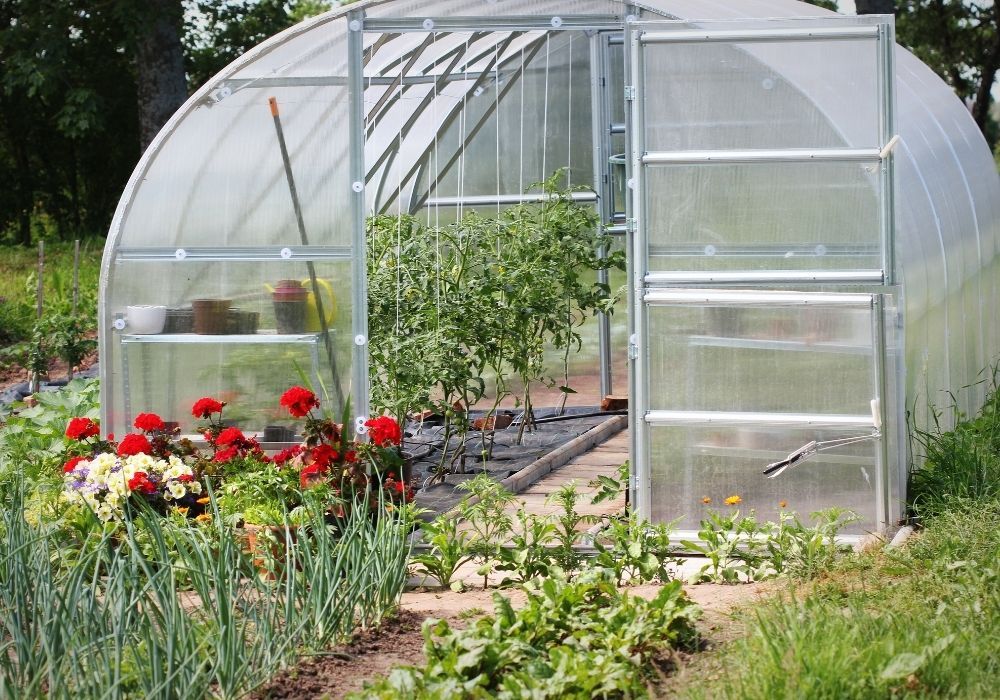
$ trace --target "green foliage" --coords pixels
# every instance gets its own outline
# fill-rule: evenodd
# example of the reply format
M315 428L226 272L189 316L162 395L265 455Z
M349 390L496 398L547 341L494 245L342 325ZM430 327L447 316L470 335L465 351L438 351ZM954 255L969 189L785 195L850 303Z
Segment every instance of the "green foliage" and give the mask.
M672 578L667 569L668 565L676 561L675 548L671 542L672 524L654 525L640 519L634 511L629 510L624 518L612 519L607 527L593 543L597 553L593 565L613 571L619 585L630 582L643 583L658 580L666 583Z
M1000 501L953 501L948 509L928 519L926 530L903 549L852 557L833 567L822 580L803 591L794 588L758 608L749 621L749 636L733 643L717 662L724 671L689 691L688 696L704 698L834 698L857 699L899 697L995 698L1000 672L1000 637L996 634L1000 613Z
M70 442L65 436L66 427L71 417L88 417L96 420L99 416L99 383L97 379L76 379L60 390L52 392L43 392L36 395L37 404L32 407L22 407L15 413L5 418L5 422L0 429L0 456L3 462L3 469L0 473L0 481L16 472L24 473L31 480L44 480L44 474L58 474L56 463L67 450Z
M241 697L302 651L319 650L343 641L357 627L375 624L398 602L405 579L409 519L403 510L373 520L365 507L358 507L334 529L328 528L320 511L315 511L293 538L287 528L281 555L283 565L274 569L273 579L259 577L237 533L225 526L213 503L214 525L199 527L141 512L118 531L92 530L84 547L68 553L60 522L29 525L22 516L21 488L14 486L3 491L6 507L0 517L0 623L6 644L0 659L0 694L7 698L137 697L166 698Z
M778 522L758 521L753 512L743 516L737 509L726 515L712 511L702 520L697 542L681 541L688 550L705 556L708 560L694 580L729 584L764 580L786 572L810 578L831 565L842 548L835 540L839 530L858 519L852 512L834 508L813 513L812 518L816 524L811 527L803 524L796 514L784 511L780 513Z
M611 246L611 238L597 233L594 208L574 202L569 191L560 188L561 171L535 186L549 196L543 203L514 206L494 217L471 214L448 226L428 226L409 216L377 216L368 220L369 335L374 406L401 419L408 413L429 408L446 417L446 438L454 426L463 438L454 460L464 459L468 422L464 411L486 394L485 376L495 377L496 389L491 414L509 393L509 379L516 375L525 389L519 400L529 412L531 383L554 383L546 374L543 351L547 342L568 353L580 347L579 325L599 309L610 311L613 299L609 286L595 282L595 270L625 267L622 252L599 258L598 249ZM480 455L487 457L490 450L484 439ZM442 454L441 470L446 469L446 456Z
M605 475L598 475L595 479L588 483L591 488L595 489L595 493L592 498L592 503L597 504L605 501L614 500L625 493L628 488L630 473L630 464L628 460L618 467L616 476L612 477Z
M1000 14L993 3L964 0L895 0L897 40L928 65L954 89L960 99L970 104L973 116L991 147L997 143L997 124L989 113L993 101L992 90L996 76L1000 35Z
M611 572L594 568L570 582L555 571L545 580L524 586L528 600L516 611L508 598L494 594L496 615L484 617L465 630L453 630L447 622L428 621L424 626L426 663L423 668L403 667L352 697L405 699L456 698L621 698L646 696L641 664L661 647L690 648L695 639L693 623L699 611L685 596L678 581L664 586L652 601L619 592Z
M553 553L555 560L563 570L572 570L578 567L582 556L573 548L580 538L585 525L592 525L597 521L596 517L578 514L576 507L580 497L575 481L571 480L560 487L548 497L547 502L557 504L562 510L554 517L556 547Z
M912 508L919 517L932 516L950 509L952 500L1000 498L1000 398L996 383L997 375L994 371L986 400L979 414L970 419L953 408L954 430L941 431L940 414L934 412L934 428L928 430L912 429L911 434L915 464L911 472L908 492Z
M473 559L475 555L470 546L470 537L467 531L460 528L458 519L443 514L431 522L420 524L424 535L424 541L428 546L428 551L413 554L411 561L415 566L416 573L431 576L443 587L451 587L456 590L461 590L462 586L461 581L452 581L458 568Z

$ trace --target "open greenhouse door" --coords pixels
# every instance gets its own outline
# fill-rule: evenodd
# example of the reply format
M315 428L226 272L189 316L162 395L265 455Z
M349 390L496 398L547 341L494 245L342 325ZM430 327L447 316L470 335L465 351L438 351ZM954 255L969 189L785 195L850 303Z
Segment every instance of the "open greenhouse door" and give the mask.
M629 114L629 228L632 240L632 378L633 492L640 514L657 522L676 520L682 536L692 537L707 509L727 509L727 500L765 519L777 519L780 508L806 516L829 506L851 509L862 518L852 533L882 529L898 509L898 470L889 468L889 454L899 440L894 416L890 440L882 437L886 417L895 415L894 325L885 323L895 305L892 252L892 149L895 144L892 111L892 18L870 16L728 22L639 22L626 24L626 101ZM772 480L761 472L808 444L800 459Z

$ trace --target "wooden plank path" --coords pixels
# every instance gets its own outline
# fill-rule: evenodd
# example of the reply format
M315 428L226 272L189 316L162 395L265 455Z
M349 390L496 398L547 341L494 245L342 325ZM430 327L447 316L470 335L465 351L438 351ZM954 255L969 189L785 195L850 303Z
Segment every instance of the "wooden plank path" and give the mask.
M516 496L516 505L510 509L512 516L523 503L528 512L540 515L550 515L560 512L559 506L550 501L550 496L570 481L575 481L580 497L577 504L577 512L583 515L603 516L621 512L625 505L624 496L597 504L590 504L595 490L587 484L601 475L617 478L618 469L628 458L629 432L625 429L607 440L550 472Z

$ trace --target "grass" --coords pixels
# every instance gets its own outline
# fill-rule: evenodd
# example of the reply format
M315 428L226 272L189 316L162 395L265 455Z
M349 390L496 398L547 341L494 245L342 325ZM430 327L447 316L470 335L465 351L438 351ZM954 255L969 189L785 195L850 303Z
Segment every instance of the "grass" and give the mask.
M2 246L0 250L0 346L26 338L30 332L35 315L38 249L16 246ZM45 245L45 266L43 274L44 312L68 314L71 310L74 249L72 243L51 243ZM101 257L103 250L103 241L99 239L88 239L81 242L78 313L90 319L90 324L96 328L96 307Z
M748 634L703 663L708 680L681 688L680 696L692 698L976 698L997 697L1000 692L1000 538L1000 404L995 383L980 414L972 419L960 416L952 432L915 432L916 454L925 458L922 468L912 474L911 503L924 528L905 548L852 556L827 569L816 581L806 584L794 582L768 602L745 612Z
M729 646L717 660L718 675L712 683L687 690L687 698L837 698L920 697L976 698L996 697L1000 667L1000 561L1000 501L982 502L964 501L931 520L925 532L906 549L852 558L809 587L793 586L750 613L749 635Z

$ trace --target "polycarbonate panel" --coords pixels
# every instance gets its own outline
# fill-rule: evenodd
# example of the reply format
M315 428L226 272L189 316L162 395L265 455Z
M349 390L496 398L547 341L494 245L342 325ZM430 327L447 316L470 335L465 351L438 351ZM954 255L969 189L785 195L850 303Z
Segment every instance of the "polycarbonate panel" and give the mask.
M277 316L280 312L272 292L280 280L296 280L310 288L308 264L302 260L212 262L192 260L154 261L124 260L114 265L106 302L107 314L125 328L111 328L109 352L104 360L120 370L107 379L108 430L120 434L128 428L129 415L164 408L176 421L191 392L254 394L254 387L301 383L302 371L315 383L316 373L331 401L326 404L336 415L340 408L331 399L350 393L352 335L351 262L347 256L341 260L320 260L313 263L330 333L337 372L331 370L311 290L302 325L279 327ZM178 318L161 333L142 337L129 317L129 305L166 305L169 314ZM203 299L229 300L229 311L216 327L220 336L194 334L192 302ZM299 330L314 340L278 336ZM250 399L265 403L278 398L270 394ZM219 374L215 381L207 379L213 370ZM319 357L318 369L313 366L312 356Z
M863 518L841 534L859 534L876 529L877 440L869 440L821 452L786 471L774 479L768 479L762 473L769 463L785 458L789 453L812 441L823 441L865 435L865 431L775 427L732 427L691 425L650 427L652 514L653 521L668 522L677 519L676 529L697 531L700 520L711 510L729 513L735 509L724 504L726 497L740 496L740 513L754 511L761 520L777 520L781 502L806 521L811 512L831 507L848 508Z
M856 147L878 147L879 110L877 41L869 39L858 41L798 41L743 44L705 43L643 45L644 75L638 87L644 103L645 151L719 150ZM833 91L851 98L852 117L835 122L812 100L807 88ZM809 84L805 85L785 71L786 66L795 63Z
M871 399L875 397L871 311L862 308L814 307L744 307L720 304L712 305L647 306L649 358L649 410L764 412L869 415Z
M872 166L855 163L758 163L649 166L644 169L644 187L647 192L646 225L651 270L845 270L882 269L879 179Z

